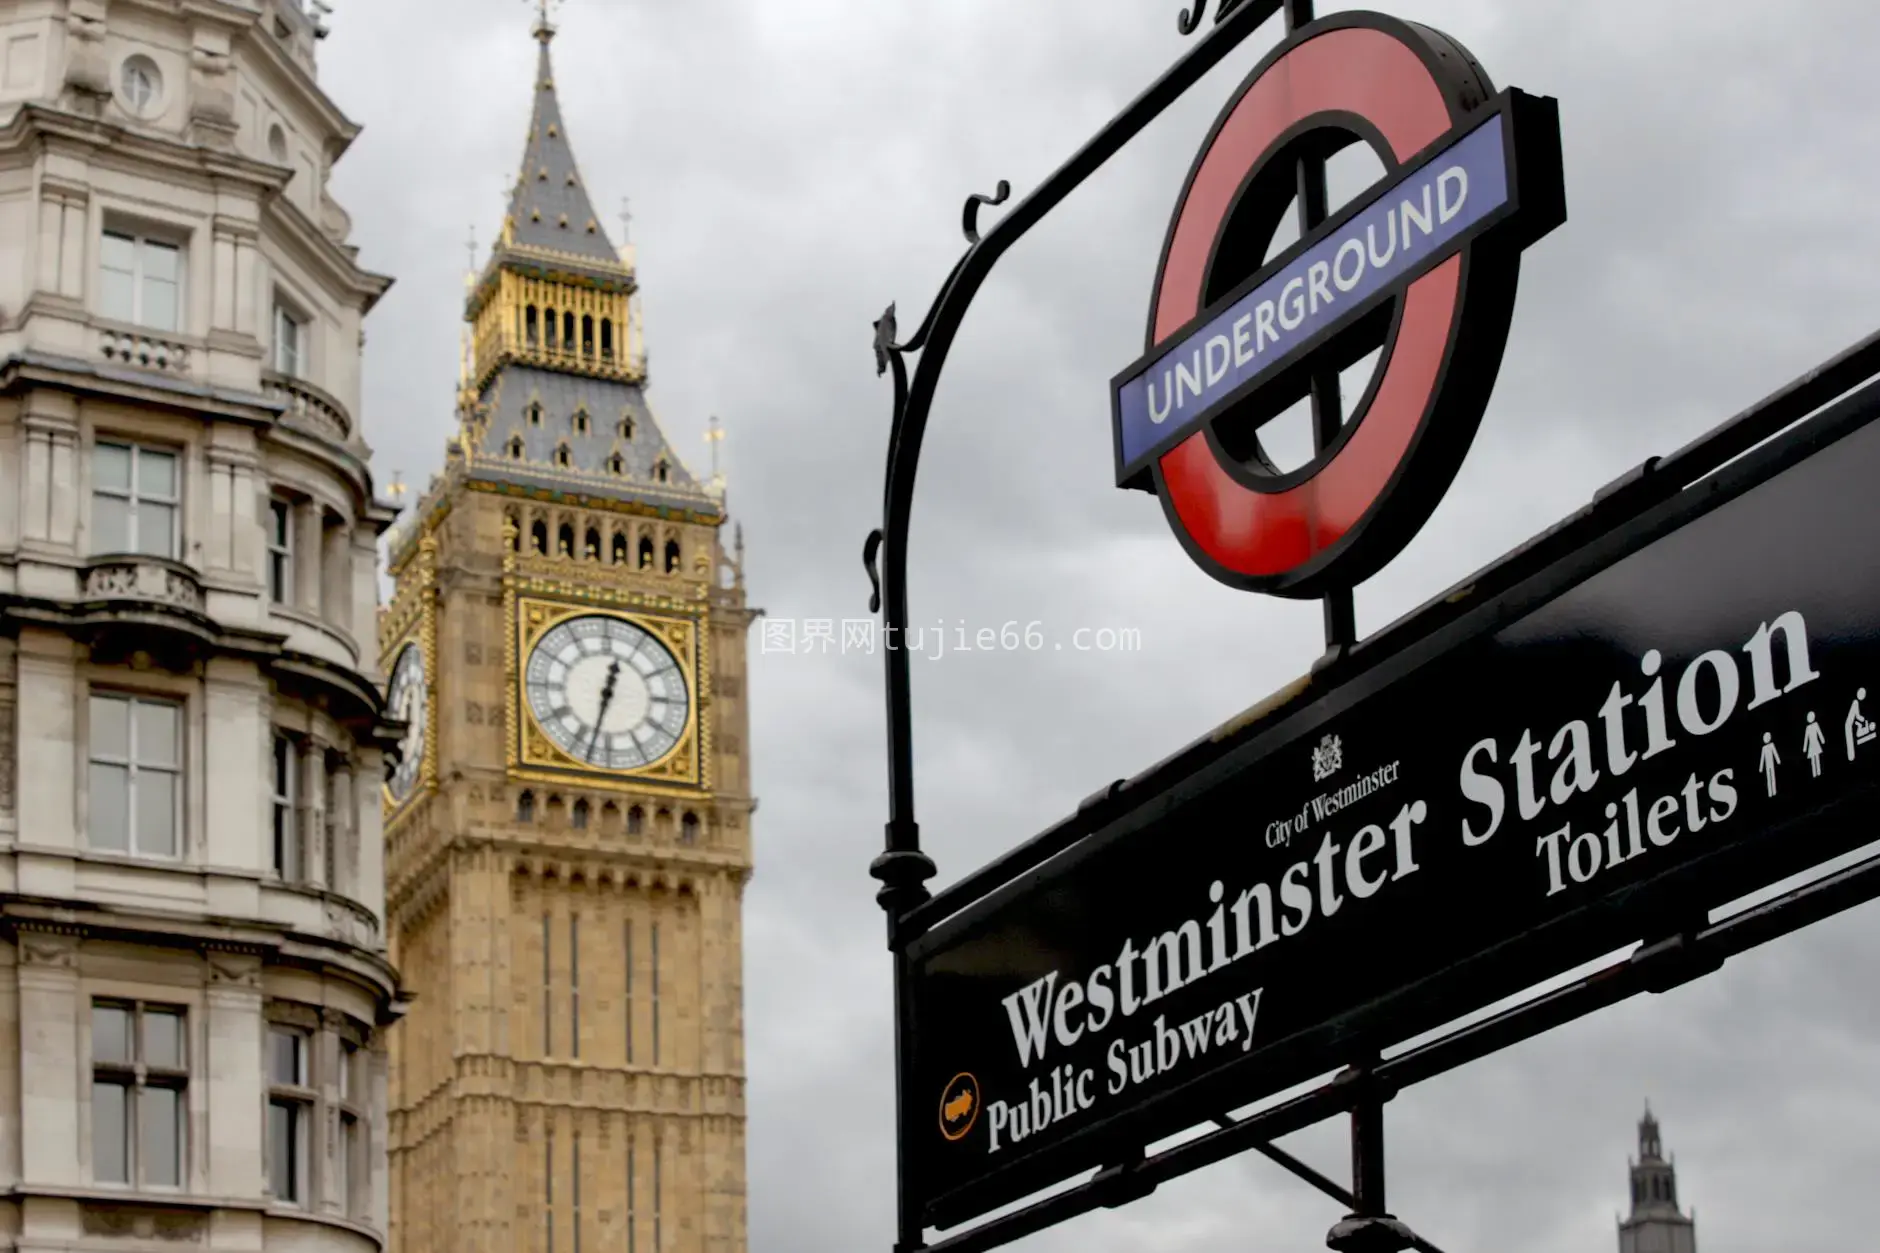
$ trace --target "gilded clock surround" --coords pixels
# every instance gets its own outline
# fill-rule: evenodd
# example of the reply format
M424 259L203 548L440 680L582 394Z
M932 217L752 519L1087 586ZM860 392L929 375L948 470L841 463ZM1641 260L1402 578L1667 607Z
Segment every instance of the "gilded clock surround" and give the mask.
M614 597L565 592L558 598L520 592L514 577L505 582L505 619L514 625L506 652L510 728L515 728L509 745L511 770L516 777L548 783L567 782L572 774L591 786L616 790L643 790L648 781L699 789L709 789L709 725L698 718L703 693L710 689L705 643L694 618L609 603ZM686 722L673 748L656 762L630 770L609 770L580 761L553 744L538 725L523 689L525 664L537 640L559 624L574 618L599 615L616 618L641 628L668 648L678 664L688 690ZM631 597L627 605L645 598Z
M388 838L395 824L423 799L437 792L436 738L438 733L435 569L437 544L434 536L427 534L417 545L408 564L409 579L379 617L380 673L388 677L400 654L409 643L418 645L425 673L425 728L422 746L423 762L412 790L403 800L396 799L385 782L380 789Z

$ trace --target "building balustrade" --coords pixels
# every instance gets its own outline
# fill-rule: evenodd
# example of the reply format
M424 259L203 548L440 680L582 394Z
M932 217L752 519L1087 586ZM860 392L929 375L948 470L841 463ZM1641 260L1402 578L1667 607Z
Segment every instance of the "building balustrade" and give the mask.
M175 375L187 375L190 365L190 348L184 343L143 332L105 330L100 333L100 354L108 361Z
M332 396L305 380L273 372L264 372L262 379L262 389L265 396L286 406L282 420L285 425L336 444L347 444L353 435L353 423L344 406Z
M88 601L133 601L172 607L198 613L204 609L204 594L201 582L193 571L183 564L158 557L118 553L94 559L81 576L81 598Z

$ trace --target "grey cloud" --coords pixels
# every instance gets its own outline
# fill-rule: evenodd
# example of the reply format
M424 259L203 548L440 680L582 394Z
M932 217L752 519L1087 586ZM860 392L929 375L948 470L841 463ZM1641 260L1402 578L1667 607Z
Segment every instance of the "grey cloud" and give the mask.
M1021 196L1184 50L1170 2L870 4L855 0L640 0L567 6L554 53L571 136L601 212L631 195L653 366L652 405L676 448L701 470L707 416L724 419L733 511L745 522L755 600L781 619L866 617L860 541L877 520L889 400L869 353L870 324L891 298L910 328L958 254L960 202L1007 177ZM1398 564L1360 591L1361 624L1377 627L1557 518L1642 457L1674 447L1868 331L1875 321L1871 69L1880 9L1839 0L1780 17L1745 3L1425 0L1385 8L1457 34L1497 78L1562 100L1571 221L1531 253L1498 396L1454 492ZM1006 259L961 335L939 396L915 514L915 618L989 627L1038 621L1057 643L1081 627L1139 627L1140 653L977 652L915 662L921 821L947 879L1024 839L1111 778L1134 773L1301 672L1318 650L1317 610L1226 592L1187 564L1151 498L1111 487L1106 381L1140 350L1152 270L1179 183L1215 111L1262 50L1250 47L1223 66ZM1876 1171L1875 914L1870 907L1738 961L1703 983L1626 1005L1404 1094L1390 1106L1392 1206L1446 1249L1610 1250L1635 1117L1648 1094L1662 1116L1707 1253L1836 1253L1867 1233L1865 1187ZM752 638L760 868L747 902L753 1244L787 1252L891 1240L892 1128L886 951L866 869L884 814L879 656L764 654ZM367 261L401 280L369 323L367 418L379 468L421 484L451 431L465 235L472 221L487 245L521 152L534 50L514 0L403 0L344 8L324 49L324 81L366 131L335 177ZM1317 1246L1338 1207L1252 1156L1027 1242L1040 1252ZM1341 1128L1328 1124L1287 1142L1335 1175L1346 1162Z

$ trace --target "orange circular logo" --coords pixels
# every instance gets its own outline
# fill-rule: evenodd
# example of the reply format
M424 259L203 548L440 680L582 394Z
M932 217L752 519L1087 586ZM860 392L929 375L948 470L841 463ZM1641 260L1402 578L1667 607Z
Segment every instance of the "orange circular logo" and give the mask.
M963 1072L954 1077L943 1089L940 1107L940 1131L947 1141L957 1141L964 1137L976 1123L981 1103L979 1088L976 1078L971 1073Z

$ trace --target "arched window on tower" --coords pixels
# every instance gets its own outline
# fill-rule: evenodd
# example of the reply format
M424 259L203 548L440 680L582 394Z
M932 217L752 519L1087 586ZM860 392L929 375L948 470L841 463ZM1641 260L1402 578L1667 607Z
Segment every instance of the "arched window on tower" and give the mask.
M526 307L525 314L525 327L526 341L529 347L533 348L539 345L540 339L539 312L537 306L531 304Z
M665 546L664 554L665 572L670 574L678 571L681 564L681 551L680 546L676 540L668 540Z
M516 810L516 821L523 823L532 823L535 819L535 801L531 791L523 791L518 799Z
M532 550L537 554L546 555L548 551L548 531L546 521L538 519L532 524L531 533Z
M592 315L583 314L581 322L581 338L583 355L592 358L595 354L594 331L594 321Z
M638 568L643 569L652 569L654 565L654 545L650 537L642 537L639 543L638 552Z
M572 525L564 522L560 527L558 533L558 555L562 557L572 557L574 550L575 535Z
M601 537L597 528L589 527L586 533L584 548L584 555L587 560L599 560L601 556Z
M613 324L611 318L603 318L600 325L600 346L602 359L611 360L614 356L613 333Z
M627 537L621 533L617 533L613 536L612 547L612 563L617 564L624 564L628 561L629 551Z
M629 836L641 836L644 831L644 810L638 805L634 805L629 810L627 815L626 832Z

